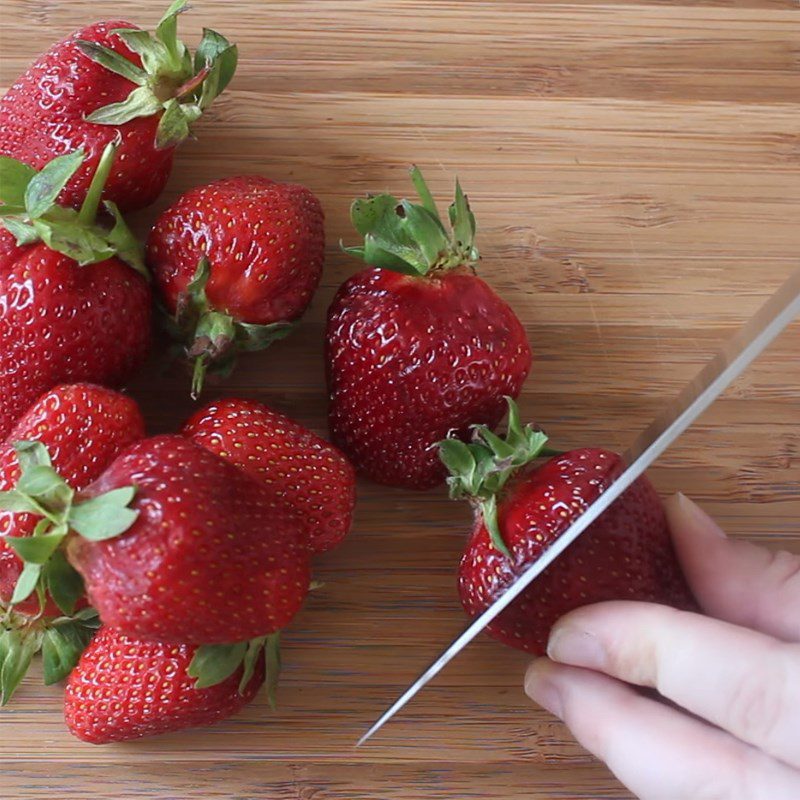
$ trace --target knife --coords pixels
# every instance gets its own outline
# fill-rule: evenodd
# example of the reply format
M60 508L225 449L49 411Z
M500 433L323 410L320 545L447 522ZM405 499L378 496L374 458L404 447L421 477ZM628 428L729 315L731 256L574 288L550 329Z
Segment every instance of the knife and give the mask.
M391 706L358 741L356 747L361 746L401 709L549 566L617 499L623 494L668 447L684 432L781 332L800 312L800 268L788 279L742 328L733 335L669 405L642 431L623 457L626 467L622 473L570 526L492 605L479 615Z

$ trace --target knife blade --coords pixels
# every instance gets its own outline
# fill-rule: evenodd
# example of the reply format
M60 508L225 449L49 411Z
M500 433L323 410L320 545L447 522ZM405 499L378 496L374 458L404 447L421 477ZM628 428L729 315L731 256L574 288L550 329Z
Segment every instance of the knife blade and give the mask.
M358 741L356 747L363 745L504 610L594 522L617 499L643 474L646 470L717 398L780 333L800 312L800 270L798 268L772 296L721 348L670 404L643 430L623 456L626 467L620 475L570 526L493 604L472 621L450 645L380 717Z

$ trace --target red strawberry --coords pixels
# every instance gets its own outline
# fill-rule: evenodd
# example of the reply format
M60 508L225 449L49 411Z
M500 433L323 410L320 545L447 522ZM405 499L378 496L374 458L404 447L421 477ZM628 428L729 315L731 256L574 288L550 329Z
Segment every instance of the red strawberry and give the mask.
M308 590L310 575L304 538L265 487L253 480L240 469L181 436L161 436L137 442L113 462L99 478L83 492L83 497L103 496L132 484L137 490L131 507L139 517L122 535L100 541L74 535L68 545L68 558L84 579L88 596L104 623L133 637L182 643L212 644L246 640L275 632L287 625L300 607Z
M546 437L529 427L521 428L515 404L510 403L509 434L503 441L484 428L477 429L475 441L468 446L454 439L441 443L441 457L451 470L451 496L470 496L476 508L475 524L459 568L459 591L464 608L471 617L480 614L514 582L624 470L621 458L612 452L589 448L574 450L554 457L539 466L529 464L543 453ZM488 633L506 644L539 655L544 654L551 626L565 613L577 607L606 600L623 599L657 602L687 609L696 607L678 564L659 497L645 476L638 480L516 600L488 626Z
M175 146L189 134L189 126L228 84L236 66L236 49L217 33L207 29L193 61L176 34L177 16L186 5L186 0L174 1L159 24L155 38L125 21L99 22L81 30L50 48L19 78L0 101L0 155L10 156L40 170L55 157L83 148L88 156L62 194L63 204L76 207L82 203L105 147L121 137L120 155L103 195L127 211L151 204L161 192L170 173Z
M237 350L259 350L289 333L291 323L305 311L319 283L324 259L324 215L318 199L306 188L297 184L277 183L259 176L241 176L224 179L190 190L160 216L150 235L147 247L148 263L158 284L166 310L175 318L175 336L184 344L195 367L193 394L199 393L205 370L211 363L223 375L232 369Z
M143 422L135 402L105 388L84 384L58 387L45 395L21 418L0 450L0 607L5 607L0 622L0 706L9 701L28 668L35 653L42 649L44 680L47 685L62 680L74 666L97 625L96 612L86 606L81 578L68 564L61 545L72 526L88 535L106 535L131 524L131 513L125 506L133 492L129 489L111 496L88 501L75 493L98 475L120 450L143 435Z
M299 424L259 403L240 399L227 399L211 403L193 415L183 428L183 434L220 456L240 466L254 478L266 484L287 510L307 532L312 553L321 553L339 544L350 530L355 500L355 480L352 467L337 449Z
M265 679L264 659L258 659L253 663L249 677L240 667L221 682L205 688L197 688L195 678L188 673L197 648L192 645L159 643L134 639L109 627L102 627L85 651L66 684L65 699L65 720L70 732L80 739L95 744L123 741L179 730L187 727L208 725L236 714L252 700Z
M150 340L151 295L146 279L131 266L145 273L136 242L112 204L106 206L116 219L113 228L105 228L94 221L102 186L113 164L114 145L108 147L80 212L55 205L57 194L84 160L81 152L56 158L38 174L18 161L0 157L0 222L16 237L18 244L13 246L5 236L0 251L0 437L5 437L16 419L45 391L61 382L86 381L114 385L122 383L144 361Z
M53 467L72 488L79 491L96 479L121 450L144 436L144 423L137 405L132 399L108 389L88 384L62 385L46 393L21 417L0 448L0 491L11 491L20 479L20 468L14 443L35 440L47 448ZM22 569L22 562L5 540L0 538L0 604L8 605ZM25 537L32 535L38 519L31 514L15 513L0 509L0 536ZM56 595L60 607L50 598L44 610L45 617L72 613L75 597ZM39 614L39 603L37 597L30 597L15 606L16 613Z
M511 308L470 271L479 256L473 244L476 223L459 184L456 188L456 200L449 210L454 233L447 233L418 169L411 173L424 204L418 205L386 195L354 202L351 212L354 225L365 238L364 246L347 250L376 266L354 275L340 288L329 311L326 344L332 440L348 455L355 467L377 482L414 489L428 489L444 480L445 473L437 458L434 445L451 431L465 437L471 424L497 425L504 415L504 395L517 396L530 369L531 354L524 330Z

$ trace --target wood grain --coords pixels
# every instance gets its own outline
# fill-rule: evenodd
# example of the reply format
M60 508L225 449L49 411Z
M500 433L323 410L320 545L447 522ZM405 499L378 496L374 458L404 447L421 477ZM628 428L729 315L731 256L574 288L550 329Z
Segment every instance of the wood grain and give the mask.
M184 188L228 174L250 171L306 183L321 197L327 213L329 254L322 288L296 336L270 351L250 358L219 392L260 398L324 432L325 412L321 342L325 309L339 283L357 267L336 245L350 236L347 209L352 197L376 190L408 191L406 166L420 163L444 200L457 173L468 190L479 220L483 275L517 307L537 357L521 405L565 446L589 443L621 448L698 367L720 341L797 265L800 246L800 13L794 0L549 1L311 0L227 3L198 0L180 22L191 41L205 24L218 28L240 43L241 65L234 83L183 148L166 196L134 221L141 231ZM316 567L325 588L316 593L286 636L286 670L275 715L259 701L238 718L211 729L124 746L92 749L68 737L60 720L59 693L28 680L17 702L0 717L3 798L268 798L274 800L625 798L630 794L573 742L563 726L525 701L520 684L526 659L487 640L476 643L371 745L356 752L351 745L366 726L464 622L454 590L454 571L468 522L466 509L450 505L441 492L419 495L363 485L353 537ZM733 533L799 551L800 483L800 327L795 324L651 472L661 492L688 490ZM4 87L50 42L93 19L111 15L153 26L163 2L1 0L0 82ZM174 429L190 410L182 373L159 374L158 357L134 387L154 431Z

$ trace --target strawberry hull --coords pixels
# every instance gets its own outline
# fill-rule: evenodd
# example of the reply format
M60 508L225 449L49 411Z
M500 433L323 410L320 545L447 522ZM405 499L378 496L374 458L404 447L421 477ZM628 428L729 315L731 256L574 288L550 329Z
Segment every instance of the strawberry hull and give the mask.
M124 28L138 30L137 26L122 20L96 23L74 33L40 56L12 86L0 101L0 155L11 156L39 170L54 157L83 148L88 154L82 166L63 191L60 200L65 205L77 207L82 203L105 147L117 138L121 139L115 171L105 188L103 198L115 202L123 212L151 205L161 193L171 171L174 146L158 149L155 144L160 114L136 118L119 125L87 123L85 116L109 104L124 101L135 87L131 81L105 68L81 52L76 40L86 40L106 47L120 54L137 66L141 66L140 57L128 48L114 29Z

